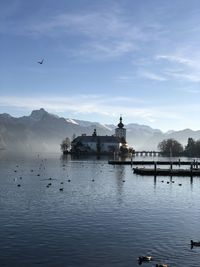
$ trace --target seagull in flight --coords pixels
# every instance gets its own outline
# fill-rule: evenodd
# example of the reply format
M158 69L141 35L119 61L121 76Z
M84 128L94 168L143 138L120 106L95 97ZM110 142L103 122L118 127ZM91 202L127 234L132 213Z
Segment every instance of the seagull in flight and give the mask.
M42 60L37 62L37 63L42 64L43 64L44 59L42 59Z

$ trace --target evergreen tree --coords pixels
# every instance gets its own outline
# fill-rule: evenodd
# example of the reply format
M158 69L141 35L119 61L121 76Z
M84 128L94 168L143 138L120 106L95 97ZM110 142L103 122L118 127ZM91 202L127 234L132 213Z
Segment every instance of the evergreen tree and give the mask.
M188 142L186 146L185 145L184 155L189 157L196 156L196 143L194 139L192 138L188 138Z

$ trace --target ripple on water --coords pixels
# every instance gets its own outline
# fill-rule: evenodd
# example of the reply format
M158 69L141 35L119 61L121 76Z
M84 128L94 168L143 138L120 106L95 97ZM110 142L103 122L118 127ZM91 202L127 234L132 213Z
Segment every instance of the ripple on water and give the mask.
M65 161L60 160L60 156L55 156L43 161L37 158L26 158L20 162L13 159L1 163L0 194L0 229L1 243L0 256L2 266L15 266L16 261L20 266L68 266L72 267L83 266L91 267L102 266L118 266L122 267L137 266L137 256L149 254L153 256L155 262L166 263L170 266L183 267L200 267L199 255L200 248L190 248L190 239L200 239L199 231L200 211L200 180L194 178L192 182L184 177L174 178L174 183L166 184L171 179L167 177L156 179L152 177L141 177L133 174L130 166L109 166L106 161L85 160ZM17 189L16 173L9 171L15 169L17 164L19 165L18 172L22 186ZM47 189L45 183L52 176L51 188ZM62 181L64 192L58 192ZM40 177L35 176L40 167ZM178 188L178 182L184 185ZM67 172L67 176L62 174ZM70 184L66 181L70 179Z

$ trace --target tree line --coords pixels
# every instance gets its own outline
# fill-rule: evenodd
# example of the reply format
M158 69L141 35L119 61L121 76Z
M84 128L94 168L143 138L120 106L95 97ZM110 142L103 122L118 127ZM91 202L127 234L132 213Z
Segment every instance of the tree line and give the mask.
M188 138L188 141L186 146L185 147L175 139L166 139L162 141L158 144L158 148L163 156L168 156L168 157L173 156L177 156L196 157L200 157L200 140L195 141L193 138Z

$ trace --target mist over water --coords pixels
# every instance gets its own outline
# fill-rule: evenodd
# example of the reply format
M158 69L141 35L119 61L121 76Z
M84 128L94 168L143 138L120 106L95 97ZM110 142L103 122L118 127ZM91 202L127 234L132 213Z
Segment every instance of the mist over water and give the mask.
M195 267L200 266L199 254L200 248L190 248L190 240L200 240L199 226L200 216L200 179L196 177L192 179L185 177L173 177L174 183L170 182L170 177L156 177L136 176L132 171L131 166L115 166L107 164L107 158L96 159L96 157L72 159L68 156L64 158L59 154L26 154L10 155L0 152L0 208L1 212L0 221L0 260L1 266L78 266L121 266L138 266L137 256L151 254L155 260L150 263L144 263L144 266L153 266L157 263L165 263L171 266L180 266ZM182 186L177 185L182 182Z

